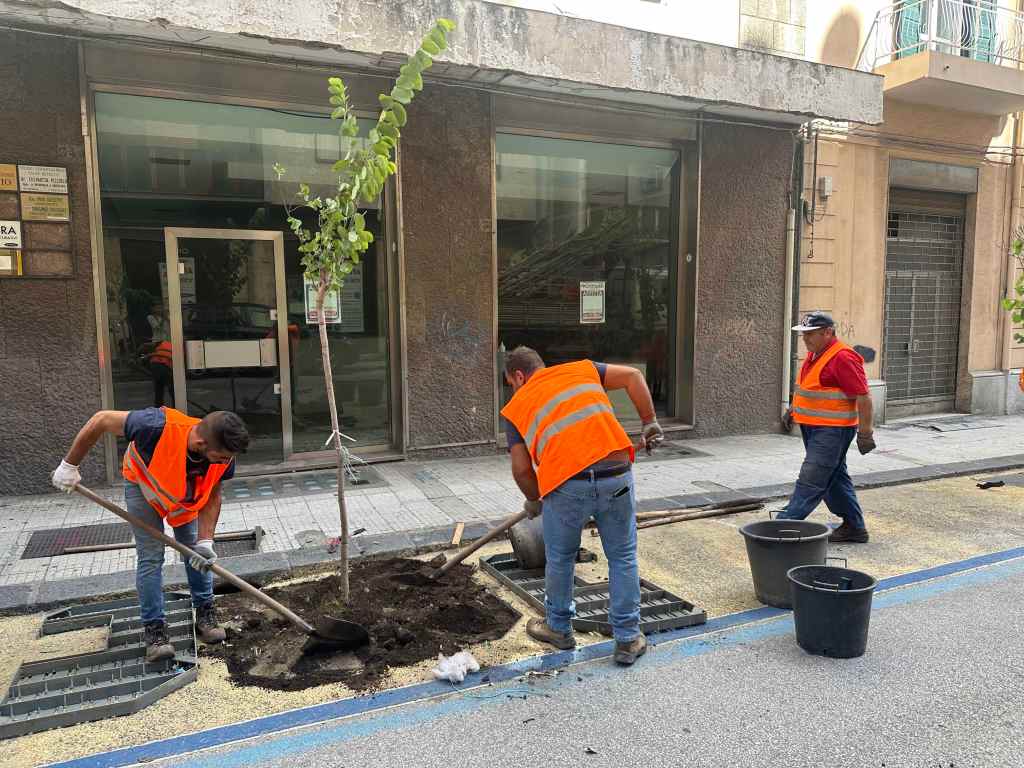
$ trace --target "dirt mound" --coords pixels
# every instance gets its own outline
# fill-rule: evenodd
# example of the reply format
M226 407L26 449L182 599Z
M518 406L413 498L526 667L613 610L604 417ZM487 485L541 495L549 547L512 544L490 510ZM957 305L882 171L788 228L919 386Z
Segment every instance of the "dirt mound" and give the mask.
M355 563L350 573L351 599L343 608L338 598L339 575L331 575L315 581L268 589L267 593L313 623L318 615L329 615L363 624L370 631L371 644L353 653L321 652L302 655L305 636L278 616L242 593L218 598L217 607L229 635L224 645L207 647L206 652L225 661L234 683L283 690L298 690L338 680L357 691L373 690L389 669L436 658L438 653L451 654L472 644L503 637L520 617L519 613L472 579L473 568L462 564L437 581L428 578L434 569L421 561L399 558Z

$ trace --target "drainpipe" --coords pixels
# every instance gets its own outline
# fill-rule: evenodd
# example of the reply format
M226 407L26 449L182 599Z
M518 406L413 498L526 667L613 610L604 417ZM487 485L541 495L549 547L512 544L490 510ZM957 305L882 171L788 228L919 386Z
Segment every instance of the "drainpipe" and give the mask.
M1010 211L1007 228L1007 253L1003 261L1003 271L1004 297L1013 298L1016 267L1016 262L1009 249L1020 224L1020 199L1021 187L1024 182L1024 164L1016 153L1021 149L1022 137L1022 126L1021 113L1015 113L1014 118L1012 169L1011 173L1012 183L1010 198ZM1011 336L1013 332L1009 313L1001 310L1001 369L1009 372L1011 365Z
M804 138L797 136L794 145L793 168L786 233L786 275L784 305L782 388L782 397L780 417L784 415L790 403L794 379L794 357L792 323L799 301L799 248L801 235L798 212L802 206L803 180L804 175L803 162Z

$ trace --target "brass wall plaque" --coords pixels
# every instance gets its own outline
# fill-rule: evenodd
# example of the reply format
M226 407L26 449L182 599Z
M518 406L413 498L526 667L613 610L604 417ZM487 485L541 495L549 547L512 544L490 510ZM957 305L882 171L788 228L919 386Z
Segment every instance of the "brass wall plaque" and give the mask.
M30 193L21 193L21 216L23 221L70 221L69 198L65 195Z
M13 164L0 164L0 191L17 191L17 167Z

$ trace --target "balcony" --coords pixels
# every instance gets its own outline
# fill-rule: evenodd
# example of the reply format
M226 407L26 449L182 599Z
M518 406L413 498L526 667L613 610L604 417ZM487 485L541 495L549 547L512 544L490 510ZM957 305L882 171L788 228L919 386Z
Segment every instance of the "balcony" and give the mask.
M858 69L885 75L884 94L896 100L990 115L1003 115L1024 109L1024 14L1012 9L1000 7L991 0L905 0L887 7L877 14L860 56Z

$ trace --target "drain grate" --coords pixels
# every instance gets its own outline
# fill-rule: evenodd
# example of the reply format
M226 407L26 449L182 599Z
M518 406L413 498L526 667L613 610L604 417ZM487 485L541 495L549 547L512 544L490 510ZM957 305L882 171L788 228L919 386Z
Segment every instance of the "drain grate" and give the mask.
M134 548L134 540L131 526L127 523L114 523L71 527L59 529L47 529L34 531L21 555L20 559L55 557L75 553L66 550L84 547L103 547L102 551ZM248 531L221 532L215 535L217 553L220 558L257 553L265 531L258 526Z
M130 545L133 540L131 526L126 523L113 523L38 530L33 532L20 558L27 559L60 556L68 547L98 546L125 544Z
M139 604L134 598L76 606L50 614L44 621L40 635L50 635L97 627L108 628L107 650L21 664L0 707L0 740L136 712L196 679L198 671L191 599L187 594L169 593L165 605L169 638L177 653L174 658L153 664L146 663Z
M706 611L649 581L641 578L641 630L647 634L706 623ZM515 592L540 611L544 612L544 569L525 570L520 567L518 559L513 553L502 553L479 559L482 569ZM607 582L589 583L576 575L574 591L576 610L573 626L576 631L595 632L611 637L612 631L608 610L610 597Z
M315 494L334 493L337 487L335 470L275 475L251 478L235 478L222 484L222 493L224 501L250 501L260 499L273 499ZM346 487L385 487L390 484L372 467L362 466L356 470L359 478L359 482L353 482L350 478L346 478Z
M645 451L637 451L636 456L637 463L644 463L650 461L667 461L708 456L709 454L690 447L684 443L679 441L665 440L659 444L649 457Z

